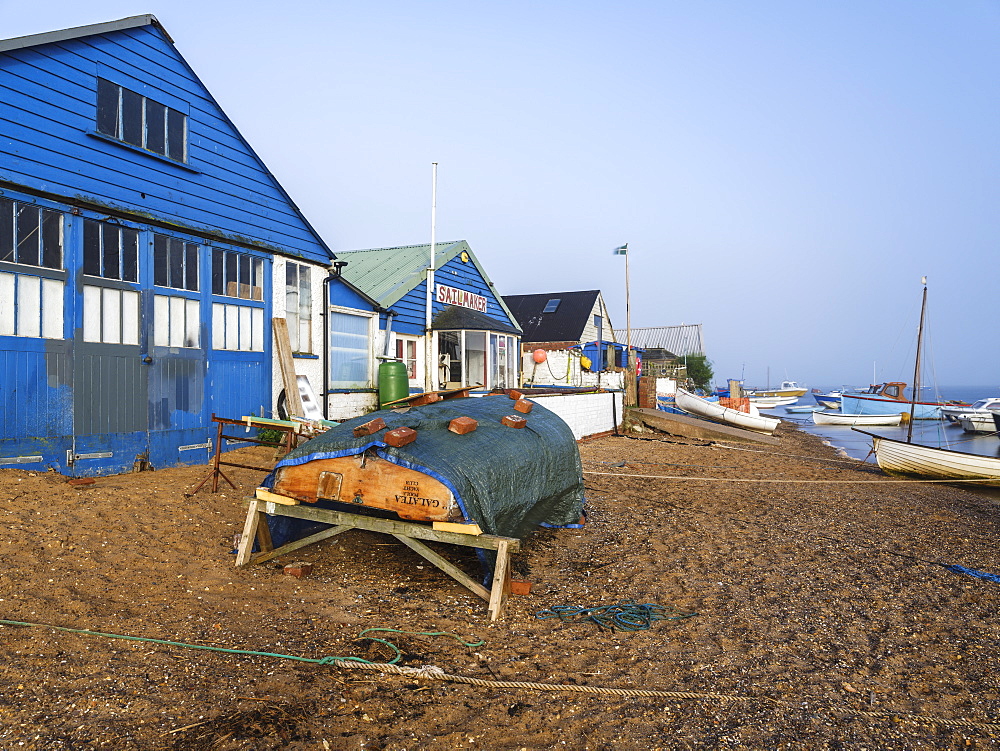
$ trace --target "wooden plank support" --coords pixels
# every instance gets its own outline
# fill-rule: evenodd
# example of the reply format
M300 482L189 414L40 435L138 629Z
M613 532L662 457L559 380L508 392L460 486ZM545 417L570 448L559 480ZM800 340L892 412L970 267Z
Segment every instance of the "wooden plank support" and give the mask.
M284 555L293 551L336 535L351 529L350 527L343 526L326 529L301 539L293 541L282 546L265 552L261 552L252 555L248 563L262 563Z
M494 535L461 533L435 529L425 524L378 518L326 509L279 503L251 497L244 499L248 509L244 530L237 553L236 566L268 560L351 529L361 529L391 535L422 557L488 603L491 621L498 618L509 592L510 584L510 553L520 550L519 539ZM419 540L426 540L481 549L495 550L497 554L492 587L488 589ZM333 525L331 528L273 550L265 514L303 519ZM254 538L258 540L261 552L251 555Z
M287 324L287 320L283 318L272 318L272 326L276 348L276 352L280 367L286 398L286 402L289 415L304 416L304 411L295 370Z
M394 534L393 536L436 567L447 574L481 598L489 603L491 596L490 591L470 577L456 566L419 541L401 534Z
M492 586L489 599L489 611L491 620L497 619L509 593L510 583L509 546L505 541L500 543L497 550Z

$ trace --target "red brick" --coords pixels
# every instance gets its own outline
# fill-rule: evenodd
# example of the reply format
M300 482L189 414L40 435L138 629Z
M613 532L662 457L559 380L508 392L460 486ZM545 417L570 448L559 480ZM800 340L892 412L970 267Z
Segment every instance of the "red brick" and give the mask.
M514 428L524 428L528 422L525 418L515 415L509 415L503 417L501 420L502 424Z
M313 563L301 562L297 562L291 564L285 565L283 569L283 574L294 576L297 578L301 578L311 573L313 567Z
M533 407L534 406L532 402L525 399L518 399L514 404L514 409L519 412L526 414L530 413Z
M417 436L417 431L411 428L405 427L400 427L387 432L384 435L383 440L390 446L398 448L406 445L416 440Z
M532 584L530 581L520 580L510 580L510 593L514 595L528 595L530 592Z
M407 403L410 407L422 406L440 401L442 396L436 392L429 392L424 394L416 396L409 400Z
M368 436L387 427L383 419L380 417L358 426L353 429L353 435L356 437Z
M457 434L462 435L472 432L478 427L478 421L473 418L465 416L461 416L450 421L448 429L452 432Z
M97 481L93 478L72 478L68 480L68 484L72 486L85 486L93 484Z
M510 389L505 392L511 400L519 400L523 397L523 393L514 389Z

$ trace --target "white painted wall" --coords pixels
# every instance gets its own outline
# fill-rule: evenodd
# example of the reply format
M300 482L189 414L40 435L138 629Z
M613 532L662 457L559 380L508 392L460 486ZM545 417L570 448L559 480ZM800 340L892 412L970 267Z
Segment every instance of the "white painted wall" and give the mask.
M624 387L624 372L607 371L599 374L584 370L580 364L580 358L566 350L546 351L547 361L536 366L530 352L522 354L522 375L523 383L526 387L537 386L597 387L619 389Z
M578 440L589 436L614 430L616 419L620 427L623 415L623 391L607 393L589 394L544 395L525 397L559 415L572 429L574 437Z

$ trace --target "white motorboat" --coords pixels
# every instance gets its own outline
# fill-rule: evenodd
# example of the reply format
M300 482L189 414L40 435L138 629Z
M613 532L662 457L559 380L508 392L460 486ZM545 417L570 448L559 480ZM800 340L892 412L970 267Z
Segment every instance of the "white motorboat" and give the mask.
M771 410L776 408L794 404L798 401L799 397L795 396L781 397L761 397L751 396L749 399L750 403L754 405L760 410Z
M762 389L744 390L744 395L752 397L788 397L793 396L797 398L806 394L808 389L804 387L800 387L795 381L786 381L781 382L781 386L773 389L769 388Z
M990 419L990 410L1000 410L1000 397L992 397L977 400L970 405L948 405L941 408L942 416L951 423L957 424L959 416L964 414L979 413Z
M846 414L839 412L821 412L812 412L813 423L819 425L831 425L852 426L856 425L879 426L894 426L899 425L902 419L902 414L898 413L890 415Z
M995 433L997 429L994 422L993 413L987 410L982 413L977 412L961 414L958 417L958 421L965 433Z
M753 411L749 413L723 406L717 402L710 402L678 387L675 397L675 406L691 414L702 417L759 432L771 434L777 427L781 420L762 416L758 413L754 414L755 408L751 405Z

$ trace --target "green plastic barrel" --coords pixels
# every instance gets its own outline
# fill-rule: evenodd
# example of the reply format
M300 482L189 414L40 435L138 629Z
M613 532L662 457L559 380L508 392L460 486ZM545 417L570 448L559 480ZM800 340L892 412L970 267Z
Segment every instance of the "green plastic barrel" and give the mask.
M409 393L408 375L405 363L398 361L384 361L379 364L378 373L379 400L380 406L393 401L407 397Z

